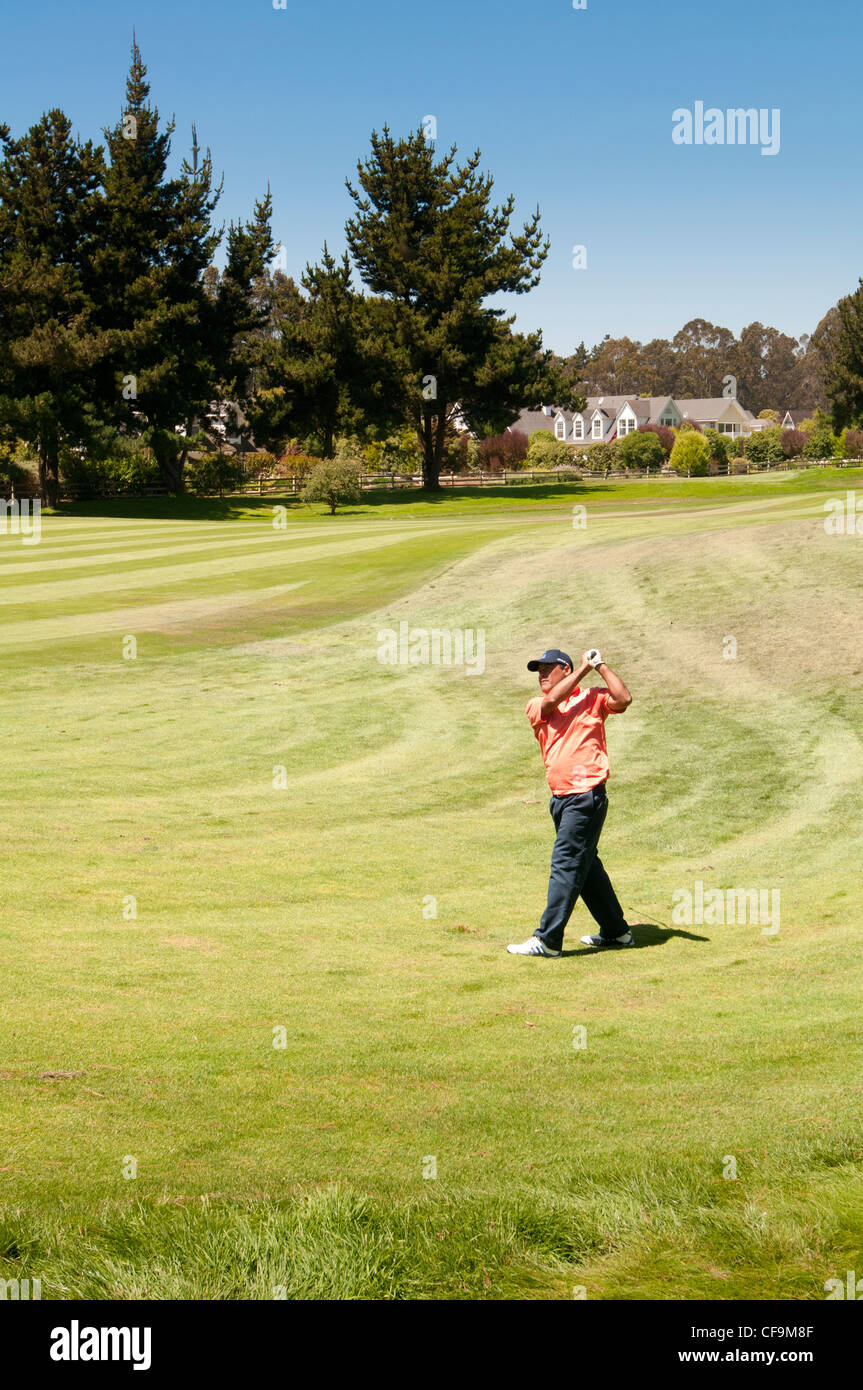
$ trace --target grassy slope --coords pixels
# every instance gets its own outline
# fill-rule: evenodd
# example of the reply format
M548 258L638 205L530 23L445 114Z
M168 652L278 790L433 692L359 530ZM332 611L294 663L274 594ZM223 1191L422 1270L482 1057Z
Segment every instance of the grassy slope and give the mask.
M0 937L6 969L0 1119L8 1137L0 1167L0 1277L43 1277L43 1296L270 1297L279 1284L292 1296L570 1297L579 1284L593 1297L823 1297L823 1280L863 1265L859 869L850 832L860 813L860 588L863 542L824 535L822 499L860 484L860 473L678 483L605 485L560 490L553 507L486 496L403 500L332 519L292 506L287 531L273 532L269 505L118 504L46 519L42 545L28 550L2 537L0 661L7 756L0 764L0 815L7 844ZM502 945L532 932L543 902L551 829L541 764L522 711L532 687L522 663L540 645L604 648L636 695L631 711L608 725L614 780L602 850L643 950L609 958L576 949L589 918L577 907L562 961L513 960ZM746 925L670 929L671 893L700 877L708 887L780 887L783 927L774 939ZM487 672L379 665L377 632L404 619L411 625L484 628ZM571 527L574 502L588 506L587 530ZM722 1180L724 1156L736 1156L738 1180ZM138 639L137 660L121 659L126 634ZM587 1026L588 1048L572 1049L575 1024ZM137 897L137 920L123 920L125 894ZM422 1180L425 1156L437 1157L437 1180ZM287 789L272 788L275 765L287 767ZM737 660L722 659L727 635L738 640ZM134 1182L121 1175L128 1154L139 1163Z

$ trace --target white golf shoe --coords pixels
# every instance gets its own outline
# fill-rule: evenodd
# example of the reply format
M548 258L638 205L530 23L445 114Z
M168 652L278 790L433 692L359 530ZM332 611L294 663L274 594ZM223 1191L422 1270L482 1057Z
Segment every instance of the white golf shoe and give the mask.
M628 929L624 934L616 938L604 938L600 935L585 935L580 938L581 942L586 945L598 948L621 947L630 947L635 945L634 938Z
M520 944L509 944L506 949L509 953L533 956L559 957L562 951L556 951L545 947L538 937L534 935L525 942Z

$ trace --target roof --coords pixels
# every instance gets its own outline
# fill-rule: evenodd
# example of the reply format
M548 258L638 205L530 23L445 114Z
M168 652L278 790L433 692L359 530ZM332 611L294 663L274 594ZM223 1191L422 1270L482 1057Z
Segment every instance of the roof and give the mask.
M602 439L612 438L616 420L627 405L632 409L639 424L658 423L667 410L675 409L680 416L687 417L697 423L706 423L720 420L734 406L734 412L749 428L761 428L751 411L745 409L736 397L694 398L679 399L668 396L639 397L631 394L627 395L608 394L588 397L581 416L588 425L598 410L604 419ZM579 413L553 406L549 415L540 410L523 410L510 430L520 430L529 436L541 428L555 434L555 420L562 415L566 423L566 437L569 441L573 435L573 421ZM805 411L788 412L796 424L807 415ZM584 442L591 442L585 430Z
M742 405L736 397L729 396L716 398L696 398L684 399L676 398L676 404L683 414L695 419L713 419L718 417L732 404L736 405L748 420L754 417Z
M530 434L539 430L544 429L554 432L554 419L557 412L556 407L553 415L547 415L541 410L525 410L521 411L517 420L508 428L512 430L520 430L526 434Z

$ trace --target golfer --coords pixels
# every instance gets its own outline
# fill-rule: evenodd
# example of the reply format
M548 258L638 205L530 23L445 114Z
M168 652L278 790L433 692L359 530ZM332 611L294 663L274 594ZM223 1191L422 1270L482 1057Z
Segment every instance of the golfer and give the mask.
M556 648L529 662L527 670L538 671L541 694L530 701L525 710L541 749L551 794L550 810L557 833L552 855L547 905L538 930L526 943L507 945L508 952L522 955L560 957L565 929L579 895L599 926L599 934L581 937L583 944L596 947L635 946L610 879L596 851L608 807L605 785L609 772L604 723L608 713L623 713L632 701L627 687L603 660L597 648L585 652L577 672L569 656ZM595 686L579 687L579 683L592 668L605 680L605 688Z

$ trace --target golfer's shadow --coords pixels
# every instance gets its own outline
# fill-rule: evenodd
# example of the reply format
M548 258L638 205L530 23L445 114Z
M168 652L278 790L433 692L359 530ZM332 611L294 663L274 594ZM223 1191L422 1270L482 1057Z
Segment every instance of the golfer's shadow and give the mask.
M601 952L624 954L630 950L645 947L662 945L672 938L681 938L699 942L710 941L709 937L674 928L664 928L652 923L631 924L631 929L635 944L634 947L620 947L598 948L580 945L576 948L562 951L561 956L597 955Z

